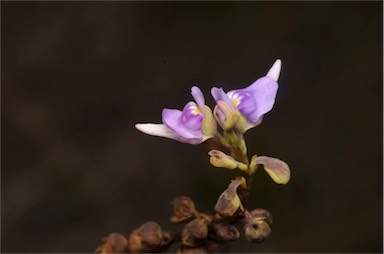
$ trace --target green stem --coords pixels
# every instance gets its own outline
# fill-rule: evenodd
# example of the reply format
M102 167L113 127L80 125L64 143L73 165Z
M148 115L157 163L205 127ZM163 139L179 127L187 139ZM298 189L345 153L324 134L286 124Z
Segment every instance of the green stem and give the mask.
M242 190L239 194L244 208L246 208L248 204L249 200L250 191L253 179L253 174L250 170L249 168L250 164L248 158L247 153L243 153L244 149L241 149L239 145L243 141L243 137L242 136L238 137L238 141L239 140L237 144L232 146L232 152L235 159L240 162L244 163L248 166L248 170L244 172L242 170L244 179L245 177L246 183L246 188ZM246 146L245 141L244 144L245 148Z
M250 192L252 184L253 179L253 175L246 173L244 179L245 177L246 183L246 188L242 196L243 206L246 207L248 206Z
M249 166L249 161L246 154L243 154L239 146L235 146L237 147L232 147L232 151L236 160L245 164Z

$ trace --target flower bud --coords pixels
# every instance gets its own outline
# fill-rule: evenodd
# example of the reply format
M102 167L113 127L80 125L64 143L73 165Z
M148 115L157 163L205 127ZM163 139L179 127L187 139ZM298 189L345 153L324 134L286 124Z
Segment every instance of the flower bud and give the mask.
M214 117L212 113L212 111L209 107L205 105L204 108L204 113L202 121L202 131L205 135L210 136L215 136L217 131L217 124Z
M245 133L247 129L247 118L242 114L240 114L239 119L235 126L234 127L236 133L241 135Z
M183 227L181 238L183 246L190 247L196 247L204 243L208 235L208 229L207 222L203 219L195 219L190 222Z
M103 254L114 253L125 253L127 250L127 240L123 235L116 233L111 233L109 236L103 239L103 243L95 250L95 253Z
M214 110L214 116L221 127L225 130L229 130L233 128L236 124L238 121L240 117L240 112L225 102L221 100L217 101L217 104Z
M208 154L211 156L210 161L212 165L216 167L220 167L227 168L227 169L232 170L238 167L239 162L238 162L233 158L218 150L211 150Z
M241 135L239 138L240 142L239 140L239 147L241 151L244 156L247 156L247 150L246 143L243 136Z
M228 145L229 143L229 147L238 147L239 145L239 137L235 132L231 131L224 131L223 134L223 138Z
M182 197L178 197L173 200L172 203L174 214L170 219L171 223L178 223L183 222L189 219L198 214L198 213L195 208L195 206L193 202L189 197L183 196Z

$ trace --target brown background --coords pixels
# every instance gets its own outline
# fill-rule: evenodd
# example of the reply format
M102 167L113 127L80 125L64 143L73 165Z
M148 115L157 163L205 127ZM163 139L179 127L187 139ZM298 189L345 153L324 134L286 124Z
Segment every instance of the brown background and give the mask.
M221 86L226 90L245 87L266 73L277 57L282 59L283 67L276 104L260 126L249 131L246 136L250 153L277 157L287 162L292 170L292 181L286 186L276 186L262 170L256 173L251 206L268 209L274 216L273 233L262 245L254 245L243 240L228 246L228 251L245 252L382 252L383 175L382 170L382 2L89 2L7 2L1 1L2 97L2 113L1 240L3 252L92 252L103 236L111 232L128 233L145 221L156 220L167 229L171 229L168 219L171 213L169 202L175 196L188 195L194 198L200 211L211 211L216 200L235 173L211 167L204 146L192 146L142 134L133 128L136 122L161 122L161 108L182 108L191 98L190 87L197 84L206 95L207 104L214 106L209 92L212 86Z

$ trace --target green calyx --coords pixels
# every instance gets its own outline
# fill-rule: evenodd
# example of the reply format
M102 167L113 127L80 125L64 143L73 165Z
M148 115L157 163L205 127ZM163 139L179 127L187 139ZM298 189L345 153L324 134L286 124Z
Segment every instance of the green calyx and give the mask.
M204 108L204 115L202 121L202 131L205 135L210 136L215 136L217 132L217 124L214 117L213 116L212 111L209 107L205 105Z

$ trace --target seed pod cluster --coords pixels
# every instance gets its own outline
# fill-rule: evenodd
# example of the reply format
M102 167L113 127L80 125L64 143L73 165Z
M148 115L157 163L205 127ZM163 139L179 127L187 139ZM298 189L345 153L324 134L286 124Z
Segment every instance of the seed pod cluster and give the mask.
M144 223L138 228L132 231L128 238L118 233L112 233L108 237L104 238L102 244L94 251L99 254L114 253L157 253L166 251L172 243L179 243L179 248L176 253L217 253L221 248L224 243L237 240L241 236L237 226L243 224L245 237L249 242L259 243L265 240L271 234L272 215L267 211L263 209L255 209L251 211L242 208L234 202L228 190L223 193L228 195L221 196L223 200L228 202L218 202L221 206L215 206L223 209L219 211L226 211L226 205L237 207L237 211L231 214L223 213L217 213L213 216L209 214L198 212L195 208L193 201L188 197L180 197L173 200L172 204L174 213L170 220L176 224L184 223L179 232L172 234L163 230L158 223L152 221ZM243 180L239 178L232 182L229 187L235 194L232 196L237 196L236 190Z

